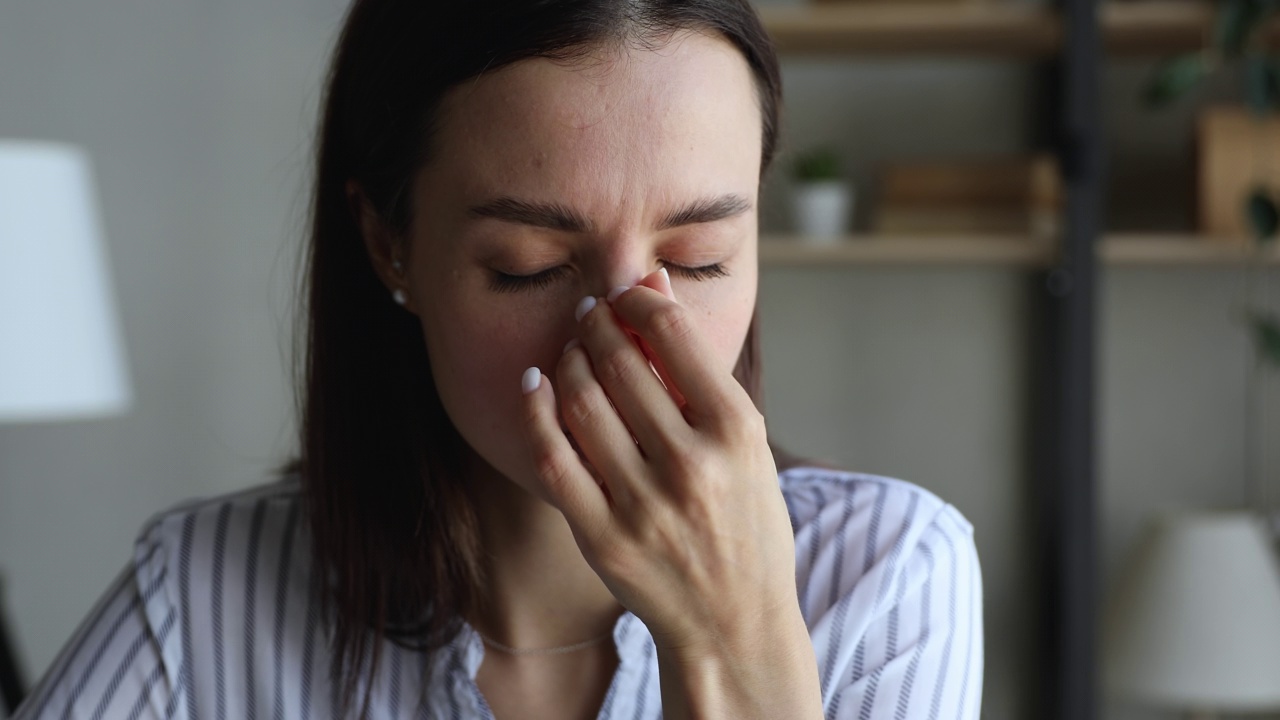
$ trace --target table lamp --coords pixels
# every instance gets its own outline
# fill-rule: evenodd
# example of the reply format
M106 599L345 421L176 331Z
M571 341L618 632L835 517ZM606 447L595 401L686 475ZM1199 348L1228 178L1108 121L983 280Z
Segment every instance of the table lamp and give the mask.
M1155 521L1132 558L1107 608L1103 637L1105 682L1111 695L1184 712L1193 718L1207 718L1218 712L1250 712L1280 709L1280 575L1270 537L1260 518L1247 512L1171 513Z
M131 391L107 262L90 165L85 153L74 147L55 143L0 140L0 423L26 423L96 418L125 412L131 403ZM0 700L11 709L21 700L23 688L3 615L0 611Z
M131 394L89 161L81 149L56 143L0 140L0 422L33 422L100 417L124 412L129 407Z

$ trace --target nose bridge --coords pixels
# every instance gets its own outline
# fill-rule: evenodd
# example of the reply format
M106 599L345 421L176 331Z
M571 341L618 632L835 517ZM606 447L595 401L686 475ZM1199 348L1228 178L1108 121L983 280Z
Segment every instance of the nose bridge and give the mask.
M598 261L595 265L590 280L592 295L605 295L614 287L635 285L638 281L657 268L657 259L654 255L650 242L638 232L627 232L600 239Z

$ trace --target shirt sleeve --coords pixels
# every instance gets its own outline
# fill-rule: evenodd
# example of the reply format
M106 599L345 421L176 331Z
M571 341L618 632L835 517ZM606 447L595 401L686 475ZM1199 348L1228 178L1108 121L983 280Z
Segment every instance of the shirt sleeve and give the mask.
M895 572L882 576L876 601L859 636L847 638L853 653L840 678L828 677L827 718L917 720L977 720L980 712L984 651L980 568L970 526L953 506L945 505L904 550Z
M180 716L174 682L175 674L164 662L161 648L173 625L171 613L168 622L157 628L149 621L145 605L156 600L165 581L163 571L142 587L140 579L148 575L131 562L111 585L27 699L17 710L14 720L98 720L104 718L127 720L168 720Z

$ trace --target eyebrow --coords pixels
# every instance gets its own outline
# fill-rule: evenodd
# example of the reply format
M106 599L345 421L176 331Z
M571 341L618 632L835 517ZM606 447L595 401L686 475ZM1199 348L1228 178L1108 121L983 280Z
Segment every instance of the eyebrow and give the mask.
M738 194L728 194L717 197L699 199L665 217L657 226L661 230L692 224L709 223L743 214L753 208L750 200Z
M509 197L501 197L469 208L469 214L475 217L490 218L512 223L540 227L567 232L589 232L592 226L586 218L569 208L557 203L540 203L525 201Z
M541 203L526 201L510 197L502 197L471 207L468 212L474 217L485 218L567 232L590 232L594 225L579 213L559 203ZM726 194L721 196L698 199L664 216L657 226L659 231L692 224L710 223L742 214L753 208L749 198L736 194Z

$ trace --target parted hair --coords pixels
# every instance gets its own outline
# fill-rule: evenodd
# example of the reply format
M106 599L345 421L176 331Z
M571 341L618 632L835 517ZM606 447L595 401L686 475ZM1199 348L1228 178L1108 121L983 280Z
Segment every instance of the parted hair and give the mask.
M279 471L300 477L318 588L330 626L333 657L331 676L349 710L361 684L377 675L379 648L386 639L429 651L449 643L483 595L476 513L461 467L465 445L438 399L418 318L395 304L375 272L346 192L347 181L355 181L384 226L403 237L411 227L411 189L418 170L431 161L438 109L445 93L463 81L527 58L572 63L588 59L593 52L627 43L658 48L677 31L703 32L724 38L741 52L753 75L764 126L760 149L762 180L778 147L781 82L775 52L749 0L472 0L438 3L415 0L355 0L346 17L329 65L316 138L308 238L302 259L294 365L299 434L297 453ZM762 408L757 318L754 314L733 375ZM779 467L789 461L775 450Z

